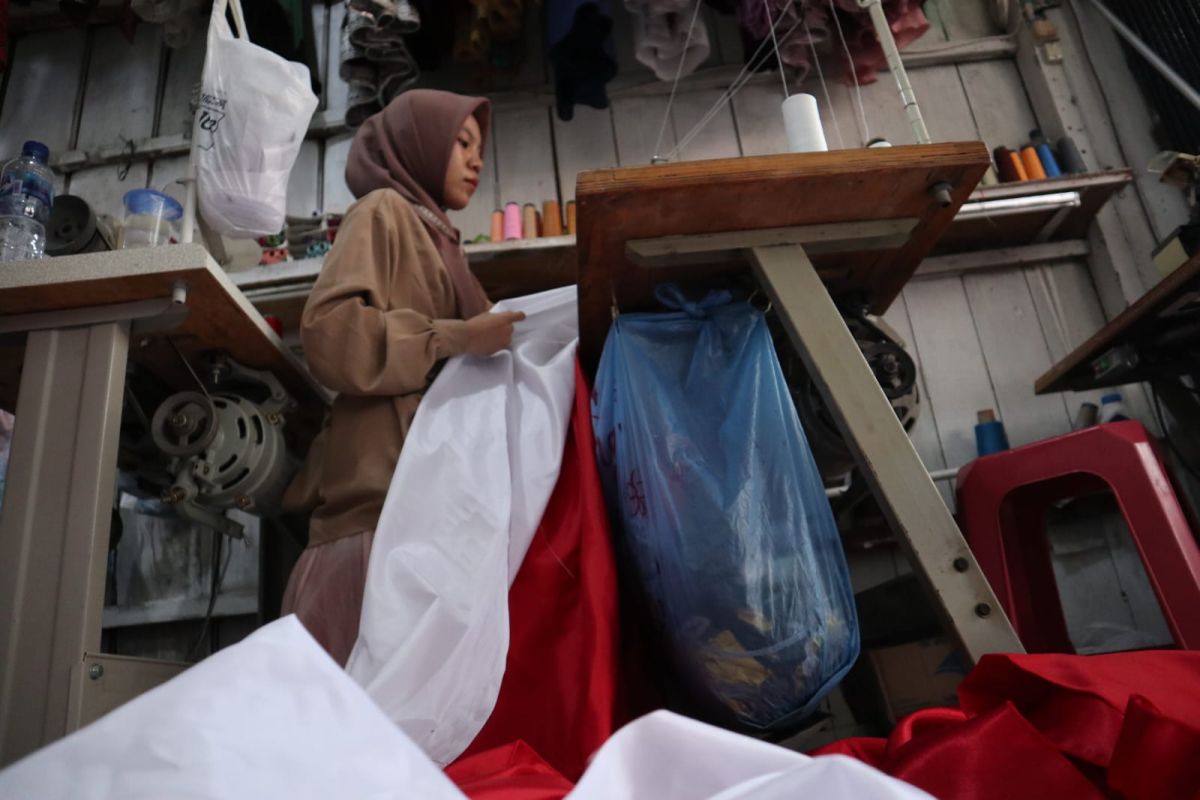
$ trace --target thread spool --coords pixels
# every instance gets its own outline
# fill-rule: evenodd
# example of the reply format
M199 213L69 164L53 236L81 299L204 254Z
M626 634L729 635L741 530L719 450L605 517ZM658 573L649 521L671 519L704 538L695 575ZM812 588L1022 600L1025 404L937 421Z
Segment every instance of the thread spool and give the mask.
M1062 172L1054 153L1052 149L1047 142L1040 129L1035 129L1030 132L1031 142L1036 151L1043 170L1048 178L1060 177Z
M522 224L523 239L533 239L538 238L540 225L536 206L529 202L523 207Z
M1029 180L1020 158L1007 147L998 147L994 152L996 164L1001 182L1016 182Z
M503 237L504 241L522 239L522 223L520 206L514 202L510 202L504 207L503 232Z
M1071 137L1063 137L1058 144L1059 155L1061 160L1060 167L1066 174L1085 174L1088 170L1081 153Z
M828 147L822 126L816 98L809 94L793 94L782 103L782 110L788 144L788 151L793 153L820 152L828 151Z
M567 233L570 235L576 235L576 204L573 200L568 202L567 207Z
M563 225L560 205L558 201L549 200L544 202L542 216L543 232L543 236L561 236L563 232Z
M996 420L994 411L990 409L977 412L978 421L975 429L977 446L977 452L980 457L1008 450L1010 446L1002 422Z
M504 212L501 210L497 210L492 213L491 220L491 226L490 235L491 241L496 242L503 241L504 237Z
M1021 149L1021 160L1029 180L1043 180L1047 177L1035 148L1031 146L1027 146Z
M1052 150L1048 144L1043 143L1036 146L1036 150L1043 169L1048 178L1056 178L1062 176L1062 171Z

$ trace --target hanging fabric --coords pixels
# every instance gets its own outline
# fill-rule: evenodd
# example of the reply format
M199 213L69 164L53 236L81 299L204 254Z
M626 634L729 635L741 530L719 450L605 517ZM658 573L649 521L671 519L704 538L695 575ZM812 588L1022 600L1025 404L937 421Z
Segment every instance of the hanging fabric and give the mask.
M548 56L553 65L558 117L564 121L573 119L575 105L580 104L598 109L608 108L606 84L617 75L617 64L613 54L611 37L612 23L610 0L559 0L547 6L547 26Z
M420 29L421 21L418 11L408 0L349 0L341 32L340 46L339 75L349 88L345 123L353 128L384 107L403 91L414 85L419 76L417 65L405 42L405 35L414 33Z
M886 58L882 51L868 13L859 7L856 0L835 0L850 56L843 59L846 83L851 83L856 77L859 84L872 83L877 80L879 70L886 66ZM931 26L922 9L922 0L885 0L883 7L898 48L903 49L924 35Z
M638 61L651 69L660 80L669 81L690 74L710 56L711 48L707 26L695 14L695 4L701 0L625 0L626 8L633 14L635 55Z
M504 677L493 713L462 759L521 740L560 774L573 782L581 776L589 758L609 737L620 722L616 708L618 639L616 568L596 463L588 387L581 370L576 366L575 399L559 477L540 524L509 593L510 643Z

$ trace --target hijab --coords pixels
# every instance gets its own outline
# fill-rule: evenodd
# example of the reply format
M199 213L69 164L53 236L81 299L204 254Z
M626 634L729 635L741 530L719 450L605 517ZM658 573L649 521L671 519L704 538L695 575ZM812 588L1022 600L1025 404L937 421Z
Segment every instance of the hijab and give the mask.
M392 188L415 205L427 227L453 283L459 315L465 320L487 310L490 301L469 269L458 231L452 226L445 212L443 194L446 172L457 137L468 115L475 115L485 144L490 125L490 104L485 98L469 97L438 90L415 89L403 93L361 125L352 143L346 166L346 183L357 199L379 188Z

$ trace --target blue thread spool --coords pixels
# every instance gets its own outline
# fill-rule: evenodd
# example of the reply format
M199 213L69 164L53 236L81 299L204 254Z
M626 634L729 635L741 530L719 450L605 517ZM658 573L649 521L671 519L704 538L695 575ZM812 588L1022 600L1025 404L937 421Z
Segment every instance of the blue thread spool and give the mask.
M1030 133L1032 142L1044 172L1048 178L1061 177L1063 174L1054 152L1039 129L1035 129Z
M1011 449L1002 422L996 420L994 411L990 410L980 411L977 416L978 422L975 429L978 455L981 457Z

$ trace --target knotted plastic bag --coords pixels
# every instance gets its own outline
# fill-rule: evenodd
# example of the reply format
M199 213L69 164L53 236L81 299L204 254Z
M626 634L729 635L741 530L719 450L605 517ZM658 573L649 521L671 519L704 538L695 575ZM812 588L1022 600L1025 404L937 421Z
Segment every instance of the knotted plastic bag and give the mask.
M199 108L195 128L197 163L197 193L201 215L215 231L233 238L255 238L279 233L284 228L288 180L319 100L311 89L309 69L251 43L246 37L235 38L225 18L225 1L215 2L210 21Z
M619 549L631 563L654 622L664 636L676 669L695 699L729 726L761 732L786 728L808 715L853 664L859 652L858 622L845 557L822 482L791 399L762 313L747 303L731 303L728 293L713 293L699 303L688 302L677 288L659 290L659 300L678 312L621 314L610 329L597 374L593 398L598 460L608 502L624 530Z

